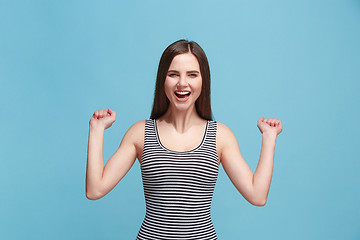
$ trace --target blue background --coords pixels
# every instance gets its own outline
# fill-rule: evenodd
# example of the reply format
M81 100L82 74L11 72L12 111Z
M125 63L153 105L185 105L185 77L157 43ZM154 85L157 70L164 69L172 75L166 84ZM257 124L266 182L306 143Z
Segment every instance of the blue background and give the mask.
M237 137L242 155L254 172L258 163L262 137L256 125L260 117L280 119L285 127L277 139L273 177L267 204L263 207L256 207L247 202L232 184L221 166L212 204L212 217L219 239L360 239L359 117L360 35L360 0L324 1L309 0L299 1L274 0L270 1L171 1L1 1L0 6L0 78L1 84L0 193L0 239L135 239L145 214L145 207L140 168L138 161L116 187L102 199L92 202L85 197L85 179L89 120L95 110L111 108L117 112L117 119L113 126L104 132L104 162L115 152L125 132L134 122L150 118L158 62L165 47L181 38L197 41L204 49L209 59L212 77L212 108L216 120L229 126Z

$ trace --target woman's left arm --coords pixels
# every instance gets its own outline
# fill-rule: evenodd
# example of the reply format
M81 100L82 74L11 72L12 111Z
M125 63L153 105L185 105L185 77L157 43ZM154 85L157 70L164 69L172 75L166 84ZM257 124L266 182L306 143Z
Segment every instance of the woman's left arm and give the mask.
M249 167L242 157L240 151L237 141L233 133L225 125L221 124L219 126L219 140L218 138L219 154L220 159L225 171L234 185L243 196L252 204L256 206L264 206L266 203L270 187L273 169L275 146L277 136L282 130L282 126L281 121L274 118L265 119L263 117L258 120L257 125L262 135L262 144L259 162L256 169L255 173L253 174Z
M257 126L262 134L262 144L260 156L258 164L253 177L253 182L254 190L259 197L260 195L263 200L265 206L268 195L270 187L272 176L274 161L274 157L276 140L277 136L282 130L282 126L281 121L274 118L264 119L263 117L258 120Z

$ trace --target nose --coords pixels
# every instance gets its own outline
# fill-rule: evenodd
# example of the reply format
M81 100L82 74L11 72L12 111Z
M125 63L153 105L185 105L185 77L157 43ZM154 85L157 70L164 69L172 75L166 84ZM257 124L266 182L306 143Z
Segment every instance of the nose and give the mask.
M179 79L178 77L178 81L177 85L180 86L184 86L184 87L188 86L188 80L186 75L184 76L185 75L180 75Z

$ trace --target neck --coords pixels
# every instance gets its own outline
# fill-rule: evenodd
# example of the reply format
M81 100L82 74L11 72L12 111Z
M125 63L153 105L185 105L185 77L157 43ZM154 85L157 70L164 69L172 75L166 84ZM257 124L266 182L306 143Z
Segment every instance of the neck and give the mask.
M165 120L167 122L172 124L176 130L178 132L183 133L187 131L191 126L203 120L198 114L196 111L195 105L190 109L183 111L176 109L170 105L167 111L161 119Z

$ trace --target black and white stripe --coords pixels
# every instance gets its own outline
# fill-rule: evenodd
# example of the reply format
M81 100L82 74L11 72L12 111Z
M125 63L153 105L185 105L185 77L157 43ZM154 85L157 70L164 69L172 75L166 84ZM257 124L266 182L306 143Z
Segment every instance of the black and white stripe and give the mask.
M206 127L203 139L200 145L192 150L184 152L171 151L162 145L158 136L155 119L146 120L145 127L145 137L143 154L141 164L141 168L146 206L146 212L144 220L137 236L137 240L178 240L182 239L193 240L216 240L217 236L211 220L210 212L212 197L218 174L218 158L216 150L216 121L207 121Z

